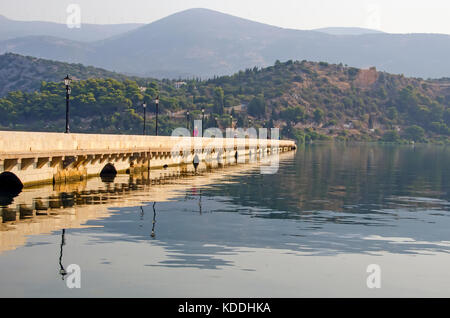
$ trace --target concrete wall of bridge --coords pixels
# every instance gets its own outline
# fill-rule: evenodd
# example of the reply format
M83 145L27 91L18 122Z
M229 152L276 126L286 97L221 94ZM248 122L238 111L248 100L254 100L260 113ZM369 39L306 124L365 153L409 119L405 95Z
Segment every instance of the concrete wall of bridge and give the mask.
M232 161L243 163L250 161L258 156L264 157L267 153L273 153L289 151L295 149L295 142L288 140L278 140L247 138L217 138L183 137L119 135L46 133L36 132L20 132L0 131L0 174L6 171L15 174L25 186L44 183L58 183L78 180L99 174L107 164L113 165L117 172L132 172L136 170L140 170L193 163L195 161L226 163Z

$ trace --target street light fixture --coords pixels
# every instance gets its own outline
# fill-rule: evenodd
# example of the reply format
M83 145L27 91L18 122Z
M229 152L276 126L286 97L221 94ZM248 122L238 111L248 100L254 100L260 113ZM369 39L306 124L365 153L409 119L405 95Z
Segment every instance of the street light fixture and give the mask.
M68 74L67 75L63 80L66 87L66 118L65 133L69 133L70 132L69 123L69 100L71 92L70 83L71 85L72 78L70 78Z
M233 117L234 116L230 115L230 127L233 128Z
M186 126L188 131L190 131L189 126L190 128L190 121L189 123L190 119L190 114L189 110L187 110L186 115L186 119L187 121Z
M204 121L205 109L203 108L201 109L202 115L202 136L203 138Z
M146 135L146 107L147 105L145 101L142 105L144 110L144 115L143 130L143 135Z
M155 131L155 135L158 136L158 121L159 105L159 96L158 94L155 100L156 110L155 108L156 112L156 122Z

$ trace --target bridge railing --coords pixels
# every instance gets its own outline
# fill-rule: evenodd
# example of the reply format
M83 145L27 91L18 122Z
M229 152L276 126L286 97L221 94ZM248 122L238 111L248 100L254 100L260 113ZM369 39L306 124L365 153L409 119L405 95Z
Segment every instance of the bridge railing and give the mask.
M152 136L124 135L88 134L70 134L39 132L28 132L0 131L0 155L13 154L53 152L96 151L105 152L115 150L142 150L144 149L169 151L178 145L188 148L196 148L217 147L230 148L243 147L247 148L252 147L291 147L295 146L295 142L288 140L279 140L247 138L212 138L190 137Z

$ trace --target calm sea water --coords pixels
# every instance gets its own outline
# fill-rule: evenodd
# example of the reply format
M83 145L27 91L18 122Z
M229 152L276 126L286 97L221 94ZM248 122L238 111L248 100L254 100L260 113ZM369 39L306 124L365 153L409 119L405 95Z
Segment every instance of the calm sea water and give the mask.
M364 297L399 296L450 296L450 148L436 146L310 145L282 158L278 174L265 175L255 166L233 166L195 176L171 179L164 182L147 182L141 178L117 177L112 184L96 179L73 185L28 189L3 209L3 222L0 236L0 296L58 296L78 297L82 296L207 297L259 297L360 296ZM81 270L81 289L69 289L66 284L67 276L61 275L61 269L67 270L70 264L77 264ZM375 263L380 269L381 288L367 288L367 267Z

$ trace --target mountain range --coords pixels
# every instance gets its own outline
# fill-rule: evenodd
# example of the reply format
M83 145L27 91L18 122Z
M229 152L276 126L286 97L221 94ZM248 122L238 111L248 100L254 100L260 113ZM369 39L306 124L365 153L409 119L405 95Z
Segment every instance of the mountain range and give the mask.
M372 30L336 28L307 31L282 28L248 20L206 9L192 9L180 12L146 25L127 25L122 31L119 27L109 29L103 28L103 34L92 32L94 38L85 36L77 38L74 29L68 29L63 32L44 33L36 28L34 33L22 32L23 36L0 40L0 53L10 52L61 61L95 66L126 74L163 78L194 77L211 78L216 75L228 75L242 69L272 65L275 61L300 60L323 61L337 64L341 63L360 68L376 67L380 70L408 76L427 78L437 78L450 76L450 36L442 34L390 34ZM2 27L2 32L12 36L16 34ZM93 26L87 25L85 30Z
M95 24L87 24L83 23L80 28L68 28L66 24L38 21L19 21L8 19L7 17L0 15L0 40L8 40L20 37L33 36L50 36L63 38L75 41L83 41L87 42L92 41L96 41L119 35L137 28L144 25L139 23L119 24L107 24L103 25Z

